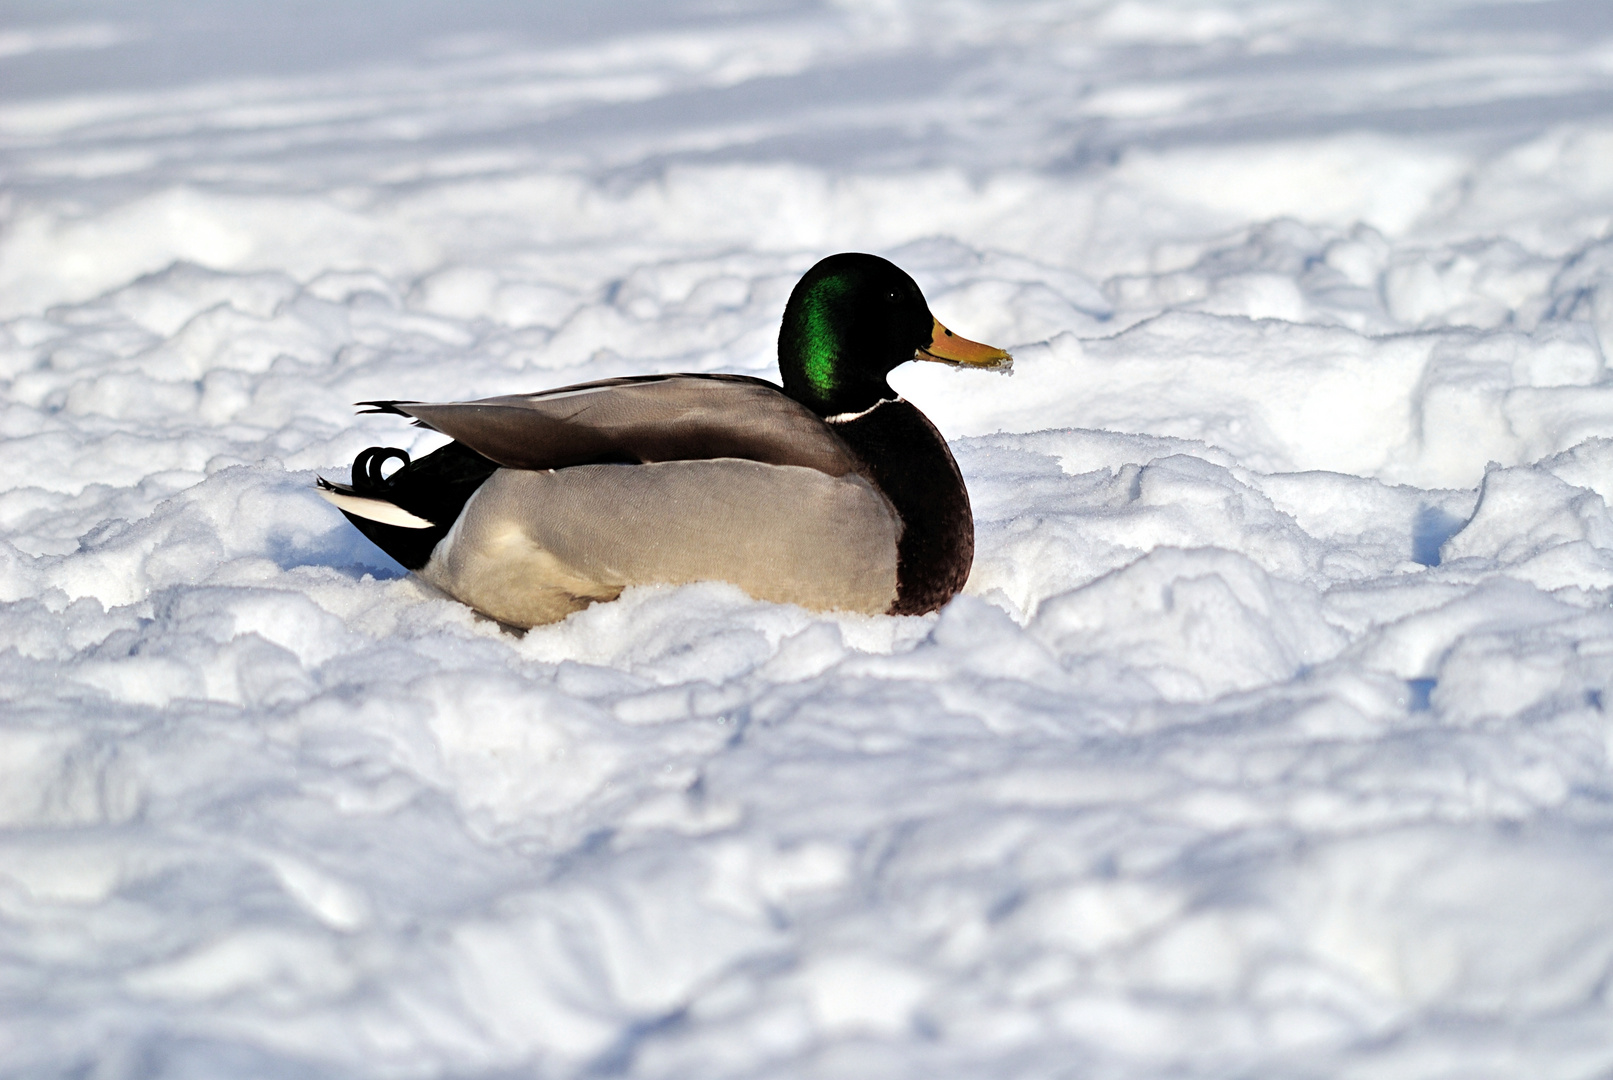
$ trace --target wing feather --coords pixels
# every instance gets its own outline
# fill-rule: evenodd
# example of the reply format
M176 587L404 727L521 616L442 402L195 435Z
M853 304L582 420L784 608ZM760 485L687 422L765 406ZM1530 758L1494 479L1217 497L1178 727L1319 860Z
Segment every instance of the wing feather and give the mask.
M653 462L731 458L811 468L835 477L862 470L861 460L821 418L764 380L732 375L671 375L603 380L533 394L504 396L458 403L364 402L374 411L400 414L450 437L504 467L523 469L554 469L599 462Z

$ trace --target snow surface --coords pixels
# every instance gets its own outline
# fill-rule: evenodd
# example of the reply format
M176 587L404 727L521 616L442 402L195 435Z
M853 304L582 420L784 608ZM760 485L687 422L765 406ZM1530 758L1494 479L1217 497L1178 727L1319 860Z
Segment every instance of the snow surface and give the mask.
M1599 1077L1613 1072L1613 514L1613 8L1603 1L1173 0L255 3L243 0L9 0L0 31L0 983L0 1074L37 1077ZM653 370L771 372L778 314L798 273L838 249L878 250L910 270L954 330L1017 350L1012 379L908 367L898 384L951 438L977 509L978 557L967 593L930 618L835 617L755 602L723 584L644 590L517 638L407 577L312 493L369 444L427 449L441 438L350 408L364 398L465 399Z

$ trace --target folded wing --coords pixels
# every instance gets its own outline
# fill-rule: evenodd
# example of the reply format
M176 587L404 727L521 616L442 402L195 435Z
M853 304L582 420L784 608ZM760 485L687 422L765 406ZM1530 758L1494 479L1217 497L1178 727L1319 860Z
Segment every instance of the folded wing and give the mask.
M859 459L822 419L766 381L742 376L684 374L603 380L538 393L441 404L394 401L364 402L372 411L404 415L459 442L505 468L540 470L603 463L642 463L730 458L810 468L836 477L863 470Z

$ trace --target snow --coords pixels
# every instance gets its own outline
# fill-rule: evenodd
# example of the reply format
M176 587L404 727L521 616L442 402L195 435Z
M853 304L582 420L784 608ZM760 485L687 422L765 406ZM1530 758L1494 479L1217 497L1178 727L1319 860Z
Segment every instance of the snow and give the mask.
M1613 513L1613 17L1601 2L1038 0L319 4L18 0L0 21L0 865L0 1074L45 1077L1594 1077L1613 1071ZM370 444L429 450L441 437L351 409L365 398L476 398L655 370L772 373L777 320L794 279L821 255L871 249L906 267L953 330L1016 351L1011 379L913 364L896 381L952 441L977 513L977 561L965 595L923 619L827 615L757 602L722 583L644 590L516 638L403 573L313 493Z

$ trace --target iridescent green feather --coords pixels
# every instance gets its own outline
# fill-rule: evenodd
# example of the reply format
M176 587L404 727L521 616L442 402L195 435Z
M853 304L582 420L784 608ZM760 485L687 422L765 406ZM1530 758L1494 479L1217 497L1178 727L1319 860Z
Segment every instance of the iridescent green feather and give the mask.
M849 290L851 283L843 275L823 278L813 285L803 300L804 346L804 370L807 381L816 393L827 399L833 394L839 383L837 365L843 345L834 327L834 310L843 295Z

